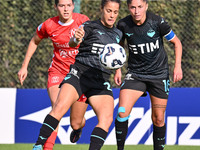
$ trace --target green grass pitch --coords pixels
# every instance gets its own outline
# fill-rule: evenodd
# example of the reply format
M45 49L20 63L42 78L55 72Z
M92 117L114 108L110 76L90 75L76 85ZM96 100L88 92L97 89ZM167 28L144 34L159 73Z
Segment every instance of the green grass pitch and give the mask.
M32 150L32 148L33 144L0 144L0 150ZM55 150L88 150L89 146L88 144L82 145L83 144L73 145L67 145L55 144L54 149ZM172 146L166 145L165 150L200 150L200 146L177 146L179 145ZM125 150L153 150L153 147L150 145L127 145L126 147L125 145ZM104 145L101 150L117 150L117 147L114 145Z

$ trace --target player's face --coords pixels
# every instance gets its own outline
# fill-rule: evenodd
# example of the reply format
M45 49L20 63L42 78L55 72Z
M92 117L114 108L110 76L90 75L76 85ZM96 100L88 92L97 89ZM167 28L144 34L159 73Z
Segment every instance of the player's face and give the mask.
M142 0L132 0L132 1L128 6L128 8L132 17L134 22L139 25L143 24L146 18L146 12L148 8L148 4Z
M105 7L101 9L102 14L101 17L101 21L103 25L109 28L112 28L117 18L119 11L119 3L114 2L110 1L108 2L107 2L105 6L103 6Z
M72 15L74 7L74 2L73 4L72 0L59 0L59 2L57 6L55 6L55 8L57 11L61 22L66 23L70 21L71 21L72 17Z

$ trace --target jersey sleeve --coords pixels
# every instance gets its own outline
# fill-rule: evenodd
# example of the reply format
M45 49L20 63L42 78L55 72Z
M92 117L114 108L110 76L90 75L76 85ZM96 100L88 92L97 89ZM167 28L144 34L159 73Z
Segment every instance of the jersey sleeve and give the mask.
M167 22L161 17L160 16L159 23L159 24L161 36L163 36L169 41L175 37L175 35L168 23L169 22Z
M123 22L120 20L119 20L116 26L118 30L119 29L121 32L122 33L120 39L121 37L121 41L120 42L124 43L125 39L124 30Z
M82 24L86 22L87 21L89 21L89 18L85 15L81 14L80 18L81 16L80 23Z
M89 21L89 18L85 15L77 13L75 13L74 12L73 17L76 21L77 24L80 25L81 25L87 21Z
M85 34L83 39L85 39L92 33L93 29L91 21L88 21L83 24L84 26L84 28Z
M42 23L37 27L37 28L36 32L38 36L42 39L44 38L48 38L48 36L46 26L46 21Z

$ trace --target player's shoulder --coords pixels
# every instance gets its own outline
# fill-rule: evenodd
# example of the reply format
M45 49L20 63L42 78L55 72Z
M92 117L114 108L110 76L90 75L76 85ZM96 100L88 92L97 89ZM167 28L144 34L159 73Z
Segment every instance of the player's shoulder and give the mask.
M129 15L123 18L118 21L117 26L124 26L131 23L132 19L131 15Z
M81 23L88 21L89 19L86 15L78 13L73 13L72 17L74 21L75 20L77 22L83 22Z
M81 18L84 17L89 18L85 15L80 13L73 13L72 17L73 15L73 19L77 18Z
M54 22L58 23L59 19L59 16L55 16L55 17L48 18L45 22L49 23Z
M132 16L130 15L127 16L119 20L119 22L127 22L131 20L132 18Z
M38 29L39 32L42 28L46 30L52 27L54 23L55 24L58 23L59 19L59 17L58 16L50 18L49 18L40 24L37 29Z
M96 21L87 20L89 21L87 21L84 23L83 24L84 26L92 28L98 28L100 24L99 25L98 21L94 20Z
M162 20L162 17L156 14L149 11L147 13L147 18L154 21L158 21Z
M51 27L56 24L58 24L59 18L59 16L57 16L49 18L41 24L45 25L47 27Z

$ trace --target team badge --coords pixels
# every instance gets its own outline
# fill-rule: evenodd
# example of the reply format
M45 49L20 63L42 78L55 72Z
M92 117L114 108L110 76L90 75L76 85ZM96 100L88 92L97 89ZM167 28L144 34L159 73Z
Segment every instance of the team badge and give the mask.
M155 31L151 29L147 32L147 34L149 37L153 37L155 35Z

